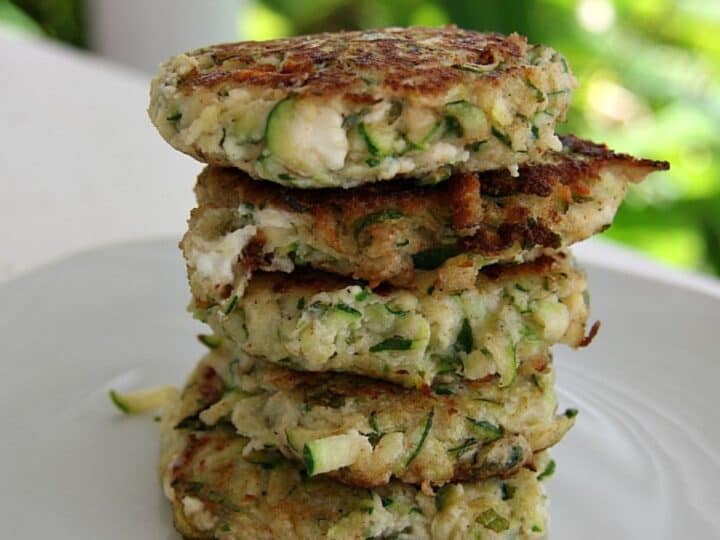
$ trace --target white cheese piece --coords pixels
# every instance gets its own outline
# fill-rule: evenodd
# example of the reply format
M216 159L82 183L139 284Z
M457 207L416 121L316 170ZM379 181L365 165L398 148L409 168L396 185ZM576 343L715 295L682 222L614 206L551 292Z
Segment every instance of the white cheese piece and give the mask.
M184 144L190 146L203 135L210 134L214 134L218 128L220 108L215 105L203 108L199 116L187 129L183 130L182 135Z
M268 227L289 228L293 228L293 216L291 213L268 207L258 211L255 214L255 221L259 227L263 228Z
M490 114L495 124L499 124L501 126L507 126L511 124L514 118L513 114L505 99L498 99L494 101Z
M438 142L429 149L426 154L426 159L429 164L438 164L453 163L465 161L469 158L469 152L459 146L445 142Z
M369 124L384 121L390 109L391 105L390 101L382 101L371 108L370 112L364 115L362 121Z
M189 496L185 496L182 501L184 513L191 523L198 529L202 531L206 531L212 529L215 525L217 521L217 517L213 516L209 511L205 509L204 503L199 499Z
M218 241L198 241L199 249L193 249L189 256L189 263L198 273L215 284L228 284L233 282L233 266L245 247L256 234L257 230L256 225L248 225L226 235Z
M337 170L342 168L349 149L349 145L346 132L342 125L343 121L342 115L332 108L315 104L306 100L300 100L295 107L295 119L291 124L287 135L290 145L294 146L294 152L302 161L308 171Z

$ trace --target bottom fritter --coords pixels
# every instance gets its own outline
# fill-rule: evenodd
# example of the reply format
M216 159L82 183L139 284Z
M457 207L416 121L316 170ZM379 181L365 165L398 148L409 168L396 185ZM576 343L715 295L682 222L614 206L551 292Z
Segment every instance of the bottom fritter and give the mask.
M375 538L459 540L468 538L497 539L545 539L548 520L545 494L541 481L552 469L544 453L537 455L535 462L508 478L483 480L478 482L447 484L435 494L426 493L415 487L395 482L374 489L354 488L323 477L309 478L297 465L278 456L274 459L255 459L245 452L248 441L223 424L201 431L175 429L183 414L177 402L171 404L163 414L160 471L165 494L171 502L176 529L187 539L341 539L345 540Z

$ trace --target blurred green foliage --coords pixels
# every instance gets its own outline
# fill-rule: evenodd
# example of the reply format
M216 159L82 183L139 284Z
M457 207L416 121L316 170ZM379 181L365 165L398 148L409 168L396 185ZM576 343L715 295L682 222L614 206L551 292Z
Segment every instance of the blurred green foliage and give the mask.
M0 24L6 25L11 24L22 31L34 34L43 34L73 45L81 47L85 45L85 6L83 0L0 0Z
M259 0L239 13L238 26L243 38L263 39L310 32L398 25L438 25L451 22L467 28L526 34L531 41L547 43L562 52L569 60L580 83L568 121L561 130L608 143L613 148L641 156L671 161L671 172L657 174L632 189L613 226L605 235L636 247L671 264L695 268L720 275L720 0L445 0ZM33 25L30 16L49 34L79 46L85 42L81 0L0 0L0 23L16 18L18 25Z

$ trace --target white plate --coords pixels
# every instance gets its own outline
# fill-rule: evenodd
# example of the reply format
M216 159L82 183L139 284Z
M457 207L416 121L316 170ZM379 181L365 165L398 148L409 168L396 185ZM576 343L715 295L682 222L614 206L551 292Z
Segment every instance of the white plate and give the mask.
M149 417L125 418L116 413L107 398L108 388L127 389L162 383L181 383L202 352L194 337L202 329L184 310L188 295L183 264L173 241L128 244L92 252L52 265L0 287L2 354L0 362L0 472L3 483L0 499L1 537L17 539L174 539L169 510L156 481L157 427ZM591 348L575 353L559 348L557 362L562 406L577 406L580 410L577 426L554 452L559 467L551 486L553 540L642 538L665 539L720 537L720 437L718 387L720 380L720 296L595 266L589 266L594 316L603 320L603 328Z

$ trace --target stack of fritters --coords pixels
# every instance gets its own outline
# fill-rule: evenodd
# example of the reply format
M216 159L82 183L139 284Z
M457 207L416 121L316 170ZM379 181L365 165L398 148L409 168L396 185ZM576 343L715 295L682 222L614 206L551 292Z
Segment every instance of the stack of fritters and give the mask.
M562 56L516 35L484 34L446 27L376 30L214 46L170 59L153 82L150 115L163 136L175 147L209 164L196 183L197 205L182 243L193 297L190 309L214 331L201 339L210 349L163 418L161 473L179 531L188 538L433 538L545 538L548 522L542 481L555 467L544 451L559 441L574 422L575 410L557 414L551 346L560 342L575 347L588 344L598 327L587 329L588 299L585 277L566 247L609 227L628 185L668 165L614 153L604 146L554 133L569 105L575 81Z

